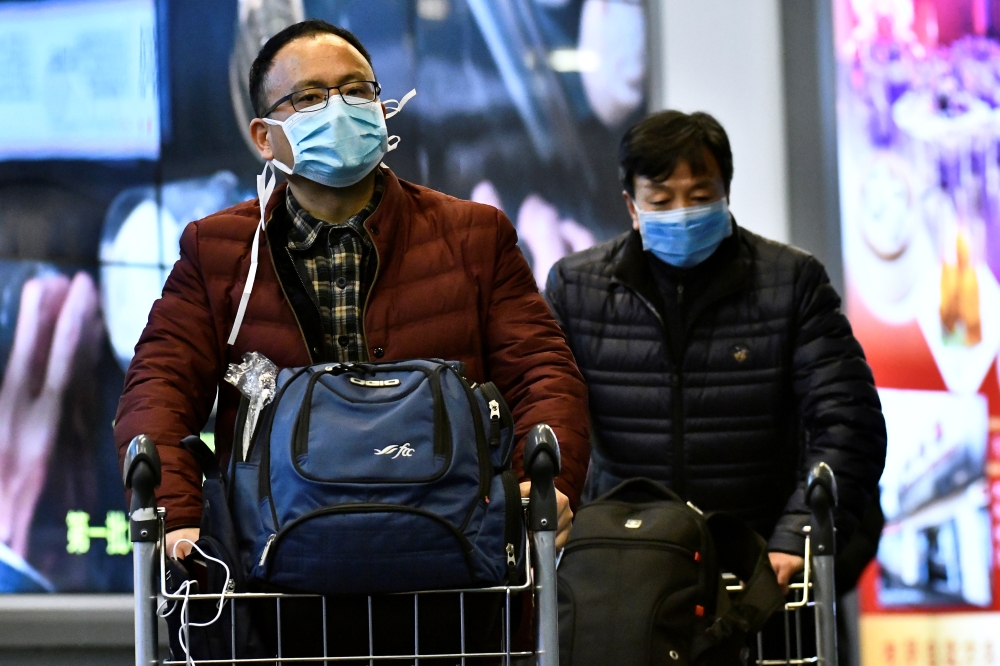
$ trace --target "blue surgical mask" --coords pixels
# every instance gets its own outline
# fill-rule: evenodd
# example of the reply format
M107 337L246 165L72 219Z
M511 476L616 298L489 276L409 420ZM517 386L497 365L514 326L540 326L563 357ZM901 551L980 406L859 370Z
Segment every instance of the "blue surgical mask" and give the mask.
M690 268L706 260L733 231L726 198L709 204L664 211L641 211L636 207L644 250L650 251L659 259L670 265L681 268Z
M396 104L396 108L384 116L378 101L357 105L349 105L338 95L331 95L326 107L317 111L297 111L283 121L264 118L265 123L282 127L293 152L293 165L289 167L276 159L271 160L272 164L287 174L295 174L330 187L347 187L360 181L380 163L385 155L398 145L399 137L388 137L385 120L399 112L416 91L412 91Z

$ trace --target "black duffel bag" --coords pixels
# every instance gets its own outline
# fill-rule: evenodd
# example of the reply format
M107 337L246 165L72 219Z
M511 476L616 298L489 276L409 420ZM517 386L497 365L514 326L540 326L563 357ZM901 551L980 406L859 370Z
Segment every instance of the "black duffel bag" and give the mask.
M560 663L566 666L647 666L651 664L730 666L744 663L747 637L760 629L770 615L784 603L784 598L770 565L764 540L743 523L723 513L705 514L658 483L647 479L631 479L580 509L559 566ZM734 573L744 584L743 590L730 597L721 572Z

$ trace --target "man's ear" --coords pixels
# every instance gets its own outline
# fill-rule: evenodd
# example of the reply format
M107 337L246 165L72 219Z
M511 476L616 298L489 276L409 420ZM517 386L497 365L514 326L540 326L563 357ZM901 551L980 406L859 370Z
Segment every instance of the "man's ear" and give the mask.
M270 126L259 118L254 118L250 124L250 135L257 150L262 159L269 161L275 158L271 145L269 134Z
M632 220L634 230L639 230L639 224L637 211L633 200L627 191L623 190L622 195L627 207L630 216Z

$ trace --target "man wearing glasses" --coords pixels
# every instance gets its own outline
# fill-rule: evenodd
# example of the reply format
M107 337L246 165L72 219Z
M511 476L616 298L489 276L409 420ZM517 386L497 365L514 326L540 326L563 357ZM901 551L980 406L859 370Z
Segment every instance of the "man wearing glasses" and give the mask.
M321 21L307 21L286 28L265 43L251 69L248 84L257 116L249 126L260 157L285 174L287 183L276 188L266 169L258 179L258 198L188 225L181 239L181 256L154 306L127 375L114 433L122 457L131 438L143 432L156 441L164 468L158 503L166 508L167 551L184 557L191 547L179 539L197 539L201 508L201 476L195 461L178 445L182 438L203 429L218 391L215 450L223 460L230 454L239 393L221 380L229 363L238 362L245 352L257 351L284 368L323 362L375 362L428 356L463 361L471 381L491 380L501 389L514 414L519 441L535 423L549 423L560 439L563 461L560 489L560 543L564 541L587 469L589 450L586 390L564 337L538 292L509 220L495 208L459 200L400 180L380 161L396 145L386 136L386 108L367 51L352 33Z

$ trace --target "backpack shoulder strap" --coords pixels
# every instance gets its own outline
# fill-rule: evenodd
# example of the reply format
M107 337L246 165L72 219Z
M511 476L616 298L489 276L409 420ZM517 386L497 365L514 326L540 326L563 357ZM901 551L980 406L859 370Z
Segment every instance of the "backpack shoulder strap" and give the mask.
M623 482L604 494L593 500L595 502L606 500L614 500L637 503L655 501L674 501L683 503L682 499L675 493L660 483L645 477L634 477Z
M217 478L221 475L221 471L218 461L213 453L199 436L195 435L190 435L181 440L181 446L185 450L193 457L198 464L201 472L207 478L212 479Z

